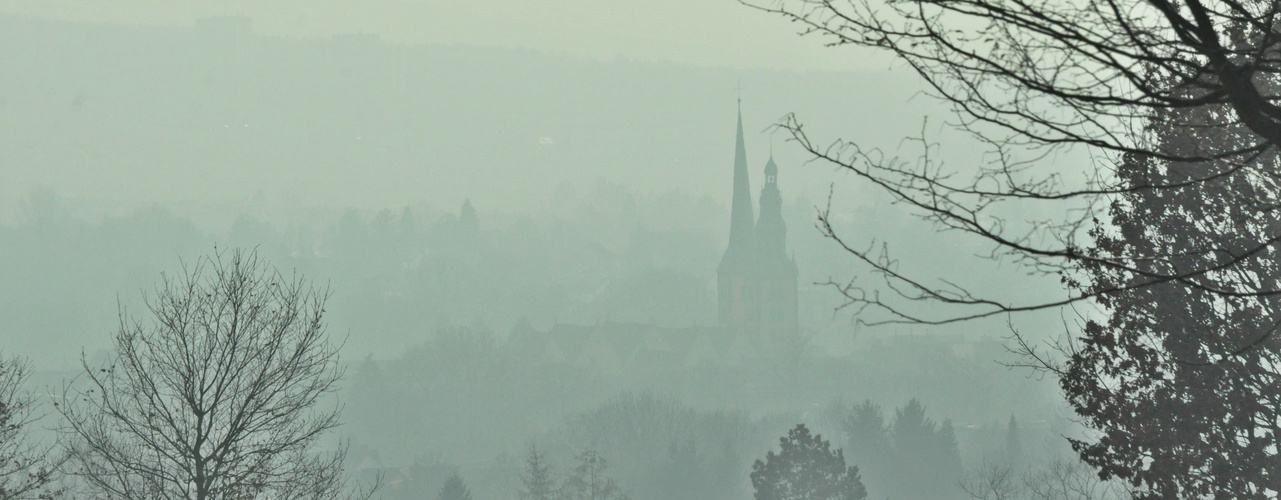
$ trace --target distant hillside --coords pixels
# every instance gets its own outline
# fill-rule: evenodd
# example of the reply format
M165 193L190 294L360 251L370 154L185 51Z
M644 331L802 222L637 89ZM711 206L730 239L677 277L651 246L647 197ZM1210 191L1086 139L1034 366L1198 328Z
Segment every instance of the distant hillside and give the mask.
M209 19L185 29L69 23L0 16L0 149L5 152L0 210L13 210L11 201L35 184L51 185L69 198L130 203L240 200L256 194L304 205L379 208L423 201L454 208L467 195L489 205L523 210L548 197L562 181L583 185L600 177L648 190L673 186L728 201L736 88L741 80L752 170L764 164L771 142L761 131L785 113L795 111L828 139L840 135L894 148L901 136L918 132L929 100L905 105L917 86L900 73L803 73L701 69L661 63L625 61L599 62L513 50L447 46L402 46L361 35L302 41L254 35L249 19ZM803 157L779 137L774 140L786 198L806 190L825 195L830 168L796 169Z

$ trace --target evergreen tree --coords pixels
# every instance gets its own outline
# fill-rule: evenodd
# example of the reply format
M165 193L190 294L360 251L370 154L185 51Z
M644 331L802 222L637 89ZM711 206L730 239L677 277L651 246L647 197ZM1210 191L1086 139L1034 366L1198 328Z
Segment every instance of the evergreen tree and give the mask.
M952 422L948 419L943 421L936 435L936 447L933 460L934 474L944 479L953 479L945 486L949 490L954 490L955 480L959 480L963 473L963 468Z
M844 451L850 463L858 464L864 484L877 491L888 490L886 483L893 474L895 466L892 460L893 449L881 407L870 400L865 400L848 408L848 413L842 421L842 428L846 437L846 445Z
M608 468L608 462L592 448L586 448L576 458L576 464L562 486L561 492L563 500L626 500L627 498L615 481L605 474Z
M553 470L545 455L540 454L535 444L531 444L527 453L521 476L522 488L519 493L521 500L552 500L555 496L555 480Z
M456 471L447 478L438 495L438 500L471 500L471 493L458 472Z
M895 417L890 426L890 435L893 441L895 468L893 472L896 497L914 498L944 498L953 496L962 474L962 468L953 430L949 420L940 425L927 416L925 407L918 399L913 399L895 411Z
M1132 188L1114 199L1106 223L1098 222L1088 254L1125 256L1121 261L1086 265L1066 283L1087 292L1123 287L1126 291L1099 297L1100 314L1090 319L1068 353L1064 367L1055 367L1064 394L1084 423L1097 432L1072 444L1075 450L1106 479L1119 478L1134 486L1138 498L1274 498L1281 487L1281 433L1276 432L1281 406L1281 335L1277 335L1281 313L1281 297L1272 291L1281 286L1281 177L1281 157L1275 149L1252 154L1246 163L1224 160L1176 161L1133 153L1122 158L1116 170L1121 186ZM1254 138L1211 126L1224 117L1196 108L1155 114L1147 132L1164 150L1194 152L1217 147L1247 148ZM1259 82L1273 96L1281 86L1275 80ZM1171 279L1188 269L1208 269L1192 277Z
M867 498L867 491L862 483L856 466L847 466L841 449L832 450L829 443L819 435L811 434L804 424L799 424L780 440L780 452L776 454L772 451L768 452L764 460L756 460L750 478L755 489L754 500L861 500Z
M905 457L911 462L921 462L927 457L933 454L937 445L937 423L926 415L925 407L916 399L912 399L904 406L895 410L895 417L891 424L890 431L896 450L901 457Z
M889 444L883 413L880 406L869 400L865 400L849 409L849 415L845 417L842 426L847 438L846 450L851 458L861 463L868 463L865 459L869 460L875 457L883 457L888 452Z

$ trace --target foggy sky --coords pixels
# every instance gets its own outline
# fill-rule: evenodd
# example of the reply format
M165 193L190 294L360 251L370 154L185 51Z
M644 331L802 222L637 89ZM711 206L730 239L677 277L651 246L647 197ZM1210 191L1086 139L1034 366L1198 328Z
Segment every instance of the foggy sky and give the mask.
M818 70L882 69L889 66L889 59L866 51L822 50L821 39L796 37L797 28L778 17L746 8L735 0L376 0L293 0L271 1L146 0L104 1L62 0L6 0L0 3L0 13L35 16L53 19L149 25L188 25L198 18L233 15L251 17L263 34L297 37L321 37L353 33L377 34L390 41L514 48L608 60L618 58L665 61L708 67Z
M623 59L593 59L569 49L608 51L611 43L587 43L593 34L552 25L530 27L530 41L507 48L398 41L394 30L353 36L346 27L366 15L392 24L412 17L354 9L349 17L336 16L330 34L296 38L287 30L274 30L272 16L284 12L229 6L221 11L246 14L252 35L229 46L195 26L217 11L205 3L151 10L139 2L91 21L93 8L76 10L54 4L8 4L1 37L6 64L0 67L0 123L6 155L0 189L0 220L13 220L16 200L37 186L51 187L90 214L162 203L199 218L214 204L281 221L283 207L381 209L420 204L452 208L471 197L494 213L532 212L566 184L581 191L601 178L647 191L679 191L727 202L737 96L741 95L754 186L772 150L781 165L784 198L824 198L835 178L827 165L801 167L808 156L768 127L789 112L797 113L824 143L841 137L892 150L903 136L918 133L926 116L940 111L936 103L915 96L919 88L909 74L884 69L850 71L732 68L717 47L731 47L746 60L784 66L788 44L771 42L758 22L780 29L779 40L797 40L785 23L729 2L731 15L718 18L708 2L707 29L651 28L668 34L660 44L627 35L622 27L601 39L635 44ZM478 21L478 6L460 4L432 21L458 27ZM585 9L579 19L590 27L594 15L657 20L618 9ZM828 54L856 62L862 55L849 51L791 47L796 54ZM694 58L683 62L659 61L661 50ZM456 41L480 32L459 29ZM851 189L850 201L867 202Z

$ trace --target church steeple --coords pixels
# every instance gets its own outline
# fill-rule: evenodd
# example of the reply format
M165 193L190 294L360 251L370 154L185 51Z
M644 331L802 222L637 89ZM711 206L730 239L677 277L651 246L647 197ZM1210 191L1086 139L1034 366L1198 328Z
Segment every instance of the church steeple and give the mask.
M754 232L760 264L786 260L786 226L782 216L782 199L777 184L778 169L771 155L764 169L765 183L761 190L760 199L760 215L755 227Z
M765 180L761 188L759 219L754 219L753 201L750 191L740 99L738 114L730 236L728 245L717 272L718 316L720 325L764 341L769 338L793 338L798 327L798 292L796 263L786 255L786 228L782 214L782 201L778 185L778 167L774 162L772 152L764 170Z
M729 243L721 262L722 271L728 266L739 265L750 258L753 242L754 213L750 191L741 108L741 97L738 101L738 112L733 181L733 195L732 199Z

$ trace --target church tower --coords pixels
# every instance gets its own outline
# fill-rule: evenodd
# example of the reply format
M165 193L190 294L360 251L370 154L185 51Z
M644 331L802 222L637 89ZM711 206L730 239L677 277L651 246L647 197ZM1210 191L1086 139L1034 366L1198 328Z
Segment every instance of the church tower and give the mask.
M798 327L798 275L795 261L786 254L786 227L782 214L782 197L777 185L778 169L771 155L765 167L765 181L760 194L760 217L754 221L744 140L740 99L736 143L729 242L718 268L718 316L720 326L757 336L793 333Z
M753 266L758 309L758 328L760 332L772 334L793 334L798 326L798 274L795 261L786 254L786 227L782 214L782 199L777 183L778 169L771 155L765 167L765 182L759 198L760 214L754 230L756 261Z
M733 191L729 242L718 267L718 318L720 326L746 330L755 322L756 307L755 300L756 292L752 286L751 269L754 258L753 214L741 110L741 98L739 102L733 178Z

